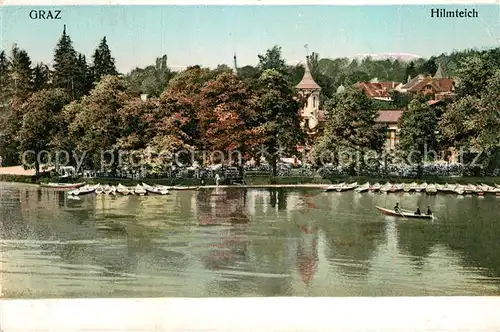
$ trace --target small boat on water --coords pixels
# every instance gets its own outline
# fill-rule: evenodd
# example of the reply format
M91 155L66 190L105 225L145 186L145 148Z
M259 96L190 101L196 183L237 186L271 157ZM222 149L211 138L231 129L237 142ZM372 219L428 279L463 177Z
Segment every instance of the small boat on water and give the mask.
M377 206L376 205L377 210L379 210L382 214L391 216L407 218L418 219L432 219L434 215L429 215L423 214L417 215L413 212L404 210L402 210L399 212L397 212L393 210L384 208Z
M100 184L99 183L96 187L95 193L98 194L103 194L103 190L104 190L103 186Z
M145 189L140 185L138 183L134 189L135 194L142 196L146 195L147 193L146 189Z
M361 193L369 190L370 188L370 184L371 183L367 182L366 183L356 188L355 189L356 192Z
M380 191L381 187L381 186L378 182L374 184L375 185L370 186L370 191L371 191L375 192Z
M415 188L411 185L413 184L411 184L405 183L407 184L403 184L403 190L404 192L408 192L413 191L411 190Z
M417 184L416 188L415 186L415 191L418 192L425 191L425 190L427 187L427 183L423 182L425 183L419 184Z
M500 192L500 189L492 186L490 186L486 184L481 184L481 186L484 192L490 194L495 194Z
M450 184L446 183L445 185L441 185L437 184L436 187L438 191L438 192L447 194L448 193L456 193L455 188L456 190L457 186L456 184Z
M385 193L387 193L390 188L392 185L388 182L386 183L380 187L380 192Z
M436 184L429 184L426 188L425 190L427 194L432 195L436 195L437 193L437 188Z
M107 185L106 184L103 188L103 194L109 195L110 194L112 189L111 190L111 186Z
M39 185L42 187L57 189L75 189L81 187L86 184L83 182L79 183L43 183Z
M396 184L389 190L392 192L396 192L405 190L404 189L404 184Z
M125 195L133 194L134 192L128 188L122 185L123 184L118 184L118 186L116 188L116 192L120 194Z
M460 185L456 185L453 190L453 192L459 195L463 195L464 193L464 186Z
M380 191L386 193L390 192L393 193L398 191L403 190L403 186L401 185L395 185L388 182L387 183L383 185L380 189Z
M148 193L160 195L165 195L169 194L169 193L168 189L164 188L165 187L151 186L145 183L142 183L142 186Z
M336 189L345 185L345 182L341 182L343 183L335 184L331 185L327 187L324 191L327 192L332 191L336 191Z
M68 195L75 196L80 196L94 193L97 187L98 186L92 185L85 185L81 187L68 192Z
M471 184L468 184L468 185L464 187L464 194L469 195L475 192L476 192L477 187Z
M352 183L343 185L343 186L337 188L336 190L337 192L341 192L345 191L352 190L358 187L357 181Z

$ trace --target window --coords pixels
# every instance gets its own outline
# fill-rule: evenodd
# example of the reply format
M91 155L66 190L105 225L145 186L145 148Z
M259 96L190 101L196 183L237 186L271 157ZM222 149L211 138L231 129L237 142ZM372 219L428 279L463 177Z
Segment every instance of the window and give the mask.
M315 95L313 98L313 108L316 108L317 106L317 98Z

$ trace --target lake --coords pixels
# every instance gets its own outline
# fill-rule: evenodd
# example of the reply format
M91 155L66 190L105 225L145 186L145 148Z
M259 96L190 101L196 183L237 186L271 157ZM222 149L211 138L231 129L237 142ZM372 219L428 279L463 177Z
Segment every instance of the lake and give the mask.
M174 191L169 196L84 196L79 199L68 198L65 192L19 184L0 183L0 214L1 290L3 298L120 297L222 297L255 296L397 296L458 295L500 295L500 197L488 197L445 195L429 196L424 193L382 194L378 193L328 192L312 189L203 189L199 191ZM413 220L384 216L374 209L375 205L392 208L397 201L405 209L425 209L428 204L436 216L436 220Z

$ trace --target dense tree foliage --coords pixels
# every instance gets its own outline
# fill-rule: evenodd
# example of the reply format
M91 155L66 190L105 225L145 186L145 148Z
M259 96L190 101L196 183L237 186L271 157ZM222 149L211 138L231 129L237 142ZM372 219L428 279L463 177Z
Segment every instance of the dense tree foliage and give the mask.
M500 49L494 49L480 53L474 53L463 59L457 71L457 99L446 108L440 122L440 127L443 132L443 138L447 147L463 148L467 151L474 151L481 154L481 160L490 166L499 159L500 149ZM468 154L461 157L466 160L473 157Z
M436 134L437 128L437 119L435 110L427 104L426 99L420 97L412 100L409 105L407 110L403 114L400 120L400 138L399 149L401 150L406 161L410 163L417 163L421 164L425 159L435 159L437 156L431 154L428 152L437 150Z
M325 109L328 113L328 117L324 134L318 142L315 148L316 159L323 163L343 164L353 169L357 164L365 162L365 156L370 150L378 153L382 150L385 138L385 125L375 122L378 116L378 112L373 106L373 102L361 90L350 88L341 93L336 95L325 104Z
M150 154L149 164L171 164L172 156L183 150L182 161L193 159L202 162L202 155L188 155L195 150L222 151L225 161L236 149L244 160L264 156L275 169L280 157L297 155L297 145L303 145L305 138L299 122L298 112L303 102L295 87L304 74L305 62L288 66L282 56L281 48L276 45L257 57L255 66L248 65L240 68L234 73L232 67L222 64L214 69L193 66L179 72L173 72L168 68L166 55L157 58L154 64L133 70L123 77L119 75L105 36L98 44L89 65L84 55L75 50L65 28L55 48L52 66L41 63L33 63L26 51L15 45L10 52L0 51L0 153L6 165L19 163L21 152L28 149L34 151L63 149L87 155L85 167L98 168L104 150L107 158L116 161L110 168L116 168L120 151L136 151ZM358 155L363 163L366 153L382 150L385 138L385 127L376 121L379 109L405 108L401 121L400 150L404 155L416 150L421 158L425 148L462 147L484 151L491 162L499 150L500 48L484 51L469 50L406 62L398 59L334 59L322 58L314 51L308 58L308 65L315 80L321 87L320 105L327 115L324 131L314 144L316 157L327 150L335 155L331 162L341 162L340 152ZM394 91L391 103L371 100L353 86L356 82L372 80L406 82L409 76L434 74L439 64L456 79L457 99L431 106L421 97ZM139 99L139 94L148 94L148 100ZM341 85L345 87L344 92L336 91Z

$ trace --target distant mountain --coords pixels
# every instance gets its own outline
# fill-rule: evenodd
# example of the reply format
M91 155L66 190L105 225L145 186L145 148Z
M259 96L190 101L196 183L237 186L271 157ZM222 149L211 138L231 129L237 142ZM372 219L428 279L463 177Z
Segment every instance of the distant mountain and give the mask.
M371 54L368 53L364 54L357 54L351 58L361 59L365 58L370 57L374 60L394 60L398 59L398 60L407 62L423 58L422 56L413 54L405 53L375 53Z

